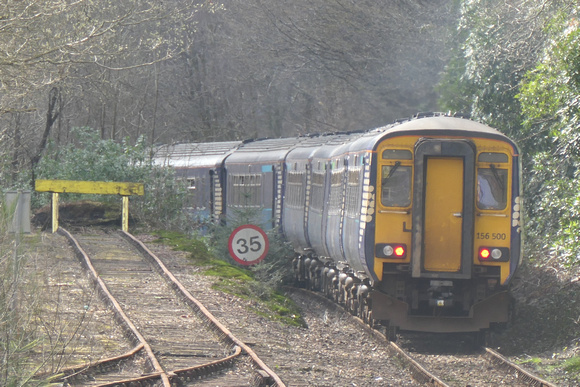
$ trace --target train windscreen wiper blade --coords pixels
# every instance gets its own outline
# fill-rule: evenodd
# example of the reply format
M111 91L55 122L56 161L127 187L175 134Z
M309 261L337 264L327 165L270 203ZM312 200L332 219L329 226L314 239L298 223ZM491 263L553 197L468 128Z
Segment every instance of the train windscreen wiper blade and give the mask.
M492 164L490 164L490 168L492 172L502 191L504 191L504 186L503 181L500 177L495 166Z
M394 173L398 168L401 164L401 162L400 161L396 161L394 165L390 170L387 176L383 178L382 183L383 185L392 177Z

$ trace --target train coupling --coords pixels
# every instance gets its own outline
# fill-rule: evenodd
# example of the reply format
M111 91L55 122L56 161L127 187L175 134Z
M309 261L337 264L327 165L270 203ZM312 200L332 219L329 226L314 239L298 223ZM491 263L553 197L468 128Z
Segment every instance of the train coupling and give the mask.
M430 286L428 290L429 307L446 308L450 308L454 306L453 282L449 280L430 280Z

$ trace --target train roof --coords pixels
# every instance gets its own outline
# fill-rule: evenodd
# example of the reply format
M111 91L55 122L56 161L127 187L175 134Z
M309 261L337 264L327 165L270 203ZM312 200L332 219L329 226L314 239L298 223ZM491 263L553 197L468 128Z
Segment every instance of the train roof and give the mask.
M297 145L302 139L298 137L293 137L291 138L265 139L260 139L243 143L240 147L225 160L226 164L235 163L261 163L278 162L284 159L287 153Z
M475 137L496 139L510 144L517 150L517 145L504 134L497 130L481 123L461 117L457 117L445 115L434 114L429 116L421 116L399 121L389 125L370 130L354 142L350 149L353 150L375 149L379 142L390 137L410 135L421 135L425 136L436 135L454 136L461 137Z
M443 115L434 115L432 116L412 118L408 120L403 120L389 126L383 127L390 132L415 131L424 131L428 132L433 131L454 131L461 132L461 135L465 135L465 132L471 132L475 135L480 136L490 135L497 136L507 139L507 136L495 129L483 124L466 118ZM380 130L384 128L377 128Z
M319 147L313 154L313 158L330 158L337 154L347 153L350 148L355 141L364 134L361 132L352 133L338 134L334 136Z
M170 145L164 145L157 147L154 153L154 164L162 166L169 166L174 168L195 167L214 167L222 162L224 158L238 148L243 143L240 141L231 141L227 142L193 143L176 144Z
M501 132L485 125L465 118L438 113L428 113L401 120L389 125L362 132L334 133L316 134L297 137L223 142L178 144L161 146L156 149L154 158L157 165L170 166L175 168L198 167L215 167L224 162L233 164L240 163L254 163L258 164L282 162L286 160L304 160L312 158L330 158L334 155L365 150L373 150L385 138L408 135L442 135L492 138L510 143L517 151L517 145Z

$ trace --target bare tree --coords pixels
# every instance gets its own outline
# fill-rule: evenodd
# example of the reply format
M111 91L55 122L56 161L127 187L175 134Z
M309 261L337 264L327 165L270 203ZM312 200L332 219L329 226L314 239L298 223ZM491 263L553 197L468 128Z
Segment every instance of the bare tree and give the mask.
M176 20L192 20L198 6L197 2L186 0L163 2L151 0L140 0L129 2L110 2L90 0L29 0L15 1L9 0L0 5L0 122L0 160L15 144L17 155L7 176L13 176L21 171L25 161L34 166L38 162L57 117L66 126L84 124L92 126L99 125L103 134L113 138L125 135L137 126L136 132L140 131L138 121L143 118L144 104L151 81L148 66L176 56L182 49L169 33ZM50 105L47 113L43 102L54 97L58 89L59 109ZM14 114L18 114L18 127L14 130L8 129L16 123Z
M285 5L269 0L252 0L243 2L226 1L221 12L204 14L191 38L191 49L184 52L183 60L176 68L183 68L184 84L184 98L180 103L189 104L191 128L189 137L195 139L226 137L278 136L311 132L359 129L383 124L395 118L412 114L420 110L437 108L434 88L449 52L445 44L455 13L447 1L422 2L409 0L394 1L387 4L368 1L358 2L341 0L323 1L295 1Z
M270 0L233 1L198 3L188 0L109 2L90 0L25 0L5 2L0 8L0 58L0 157L11 160L9 173L0 171L3 176L15 176L40 155L47 139L67 141L69 127L88 126L100 131L101 138L118 139L128 137L134 141L141 135L149 136L149 142L202 141L263 136L274 137L314 132L339 131L373 127L424 109L436 109L436 94L433 89L448 55L446 39L454 13L447 1L396 0L386 4L369 1L331 0L299 0L283 4ZM58 88L61 103L56 122L47 121L46 102L53 87Z

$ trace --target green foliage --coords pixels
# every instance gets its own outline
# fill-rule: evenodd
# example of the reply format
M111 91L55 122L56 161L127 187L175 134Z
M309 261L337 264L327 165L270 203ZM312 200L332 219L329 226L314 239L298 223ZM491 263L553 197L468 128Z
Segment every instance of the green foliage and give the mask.
M552 20L548 29L551 38L544 52L542 59L535 67L527 73L518 95L524 116L524 129L538 133L546 133L552 141L557 141L555 152L560 155L573 154L578 155L578 141L577 134L579 106L578 96L580 89L580 34L577 21L569 16L561 13Z
M49 144L45 155L40 162L36 173L38 178L49 179L100 181L141 182L146 179L152 168L148 160L148 154L145 140L142 136L135 145L130 145L127 138L120 143L110 140L101 140L98 131L85 127L71 129L71 136L75 139L67 145L56 146L53 142Z
M202 267L203 274L218 277L212 287L221 291L254 301L254 312L267 318L281 321L287 324L297 326L305 326L297 307L292 301L277 289L282 283L289 269L290 260L287 248L275 234L270 236L270 253L260 264L249 267L242 267L229 257L227 249L227 239L234 227L222 225L215 227L214 232L210 237L190 236L176 232L158 231L154 233L159 237L155 242L162 243L171 246L176 250L189 252L193 262ZM244 222L248 220L247 216L243 218ZM208 243L215 248L210 248Z
M521 122L518 102L515 97L521 76L521 68L525 66L525 58L514 56L506 46L505 37L513 35L510 31L513 13L504 9L500 10L496 2L492 0L461 1L461 12L454 44L455 49L439 84L440 104L444 109L465 113L496 128L517 139Z
M564 370L571 373L580 373L580 356L575 356L565 361L564 366Z
M56 146L53 142L49 144L45 156L40 160L36 173L38 179L51 179L97 181L139 182L145 185L145 196L131 198L131 216L152 227L178 228L183 229L191 226L183 210L187 192L183 184L176 180L172 170L153 165L149 156L150 150L142 136L134 146L126 139L119 143L112 140L101 140L97 131L90 128L75 128L72 132L73 140L67 145ZM100 201L113 200L118 201L118 198L92 195L67 194L62 196L62 200L78 200L87 198ZM38 196L35 203L38 206L46 204L50 199L49 194Z
M546 150L536 148L530 170L529 181L530 202L540 204L529 208L530 222L529 233L533 236L532 240L543 240L552 257L558 257L560 261L568 265L580 264L580 180L577 172L580 162L580 128L578 120L580 115L580 32L576 18L568 14L558 13L547 28L550 38L540 62L525 75L518 96L524 117L523 126L526 132L545 139L544 143L551 144Z
M540 258L539 263L547 257L557 257L561 265L577 265L580 261L580 242L578 238L580 215L578 208L580 201L579 165L580 159L580 97L580 37L577 18L577 3L570 0L537 3L523 0L506 3L498 3L492 0L462 0L455 45L456 49L439 86L442 106L450 110L463 111L516 139L521 149L524 169L524 200L526 211L526 256Z

